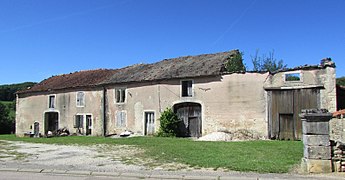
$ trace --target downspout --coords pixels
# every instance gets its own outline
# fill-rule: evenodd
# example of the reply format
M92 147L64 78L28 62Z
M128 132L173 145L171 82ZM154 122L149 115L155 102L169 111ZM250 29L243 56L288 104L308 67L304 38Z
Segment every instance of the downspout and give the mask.
M103 135L104 137L107 135L106 132L107 125L106 127L107 113L107 100L106 96L107 94L107 90L103 85L103 106L102 104L103 108L102 107L103 115L103 119L102 117L103 123Z
M160 83L158 83L158 99L159 113L163 112L162 111L161 106L161 96L160 87Z

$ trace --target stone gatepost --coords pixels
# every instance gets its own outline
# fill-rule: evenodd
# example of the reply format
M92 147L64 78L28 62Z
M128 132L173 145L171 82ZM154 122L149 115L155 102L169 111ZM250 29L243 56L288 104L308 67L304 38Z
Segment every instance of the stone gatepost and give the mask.
M302 111L300 115L302 122L302 132L303 136L302 136L304 147L304 156L302 159L302 170L309 173L327 173L332 172L331 152L329 130L329 122L332 118L332 114L327 111L329 110L323 109L307 109Z

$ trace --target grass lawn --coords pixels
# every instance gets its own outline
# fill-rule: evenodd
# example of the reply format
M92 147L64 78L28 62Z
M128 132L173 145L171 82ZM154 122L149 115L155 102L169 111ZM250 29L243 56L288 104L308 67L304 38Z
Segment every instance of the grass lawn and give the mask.
M233 142L212 142L194 141L189 139L175 138L141 137L123 138L119 139L99 137L90 137L76 136L52 138L18 138L13 135L0 135L0 140L21 141L38 143L61 144L67 145L71 144L84 145L102 144L125 145L134 145L145 150L145 153L141 155L162 162L175 162L187 164L194 167L214 168L215 169L221 168L238 171L252 171L262 173L283 173L287 172L296 165L299 164L303 154L303 144L299 141L255 141Z

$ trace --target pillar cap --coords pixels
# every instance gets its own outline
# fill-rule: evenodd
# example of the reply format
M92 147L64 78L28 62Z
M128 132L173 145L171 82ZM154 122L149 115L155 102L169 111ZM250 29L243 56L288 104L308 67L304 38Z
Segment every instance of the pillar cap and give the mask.
M333 116L333 114L327 111L329 110L325 109L303 109L299 115L300 116L302 121L329 121Z

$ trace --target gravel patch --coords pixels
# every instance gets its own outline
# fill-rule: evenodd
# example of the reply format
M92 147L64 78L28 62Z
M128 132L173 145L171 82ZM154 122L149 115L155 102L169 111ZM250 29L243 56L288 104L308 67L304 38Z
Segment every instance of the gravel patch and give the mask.
M51 171L58 172L83 171L91 171L95 173L99 172L114 173L134 173L154 175L168 175L182 174L189 175L193 174L197 175L210 174L228 174L230 171L222 172L203 168L195 169L186 165L173 162L167 163L158 162L153 159L143 158L141 157L141 153L145 153L143 150L134 146L101 144L92 146L60 145L48 144L30 143L11 141L1 141L4 148L11 149L13 156L1 157L4 152L0 152L0 169L6 169L10 168L19 169L40 169L47 173ZM25 158L16 158L15 154L17 154Z
M21 155L25 155L26 158L18 159L14 156L7 156L0 159L0 167L4 168L14 166L18 168L35 168L48 169L71 170L86 170L103 172L122 171L132 171L145 169L147 167L123 162L124 157L133 157L137 154L143 152L140 149L128 146L114 146L104 145L86 146L64 145L30 143L18 142L7 142L9 147L14 147L11 151L15 151ZM2 154L0 151L0 157Z

